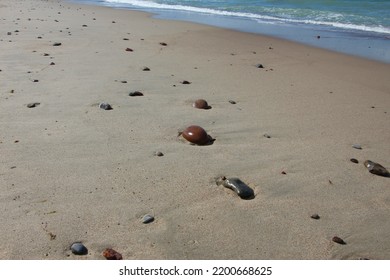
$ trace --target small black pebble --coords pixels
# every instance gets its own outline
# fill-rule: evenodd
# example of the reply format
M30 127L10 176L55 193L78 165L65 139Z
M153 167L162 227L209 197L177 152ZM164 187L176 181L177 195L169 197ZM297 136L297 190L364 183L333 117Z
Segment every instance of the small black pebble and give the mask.
M186 80L184 80L180 82L182 83L180 84L190 84L192 83Z
M155 152L154 155L160 157L165 155L161 152L159 151L158 151L159 152Z
M61 46L63 44L61 43L57 42L52 45L54 46Z
M143 93L138 91L133 91L135 92L131 92L130 91L129 96L135 97L133 96L143 96Z
M271 136L267 134L262 135L266 138L271 138Z
M148 214L144 216L142 220L143 223L146 224L150 223L154 221L154 217L151 215Z
M265 67L261 64L257 64L256 67L257 68L263 68Z
M160 45L165 46L167 46L167 43L161 42L160 41Z
M150 68L146 67L142 67L144 68L141 70L146 71L150 71Z
M33 102L35 103L31 103L27 104L27 107L30 108L34 108L38 106L39 105L41 104L37 102Z
M313 214L312 216L311 214L311 218L316 220L320 219L320 216L317 214Z
M357 159L353 158L351 158L350 161L354 163L358 164L359 162Z
M229 100L229 103L234 104L236 104L236 102L232 100Z
M99 104L99 108L106 110L111 110L113 109L111 105L105 102L103 102Z

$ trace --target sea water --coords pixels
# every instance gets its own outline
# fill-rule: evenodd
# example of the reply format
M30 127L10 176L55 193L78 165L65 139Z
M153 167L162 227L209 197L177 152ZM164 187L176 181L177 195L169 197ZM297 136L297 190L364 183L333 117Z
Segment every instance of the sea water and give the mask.
M390 63L390 0L365 1L361 0L80 0L76 2L147 11L156 14L156 17L170 19L190 21L243 31L274 36L315 46Z

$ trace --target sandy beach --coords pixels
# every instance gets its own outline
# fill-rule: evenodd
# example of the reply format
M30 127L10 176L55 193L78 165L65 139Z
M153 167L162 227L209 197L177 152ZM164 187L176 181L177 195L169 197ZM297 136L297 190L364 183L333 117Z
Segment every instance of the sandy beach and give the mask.
M302 45L269 37L183 22L154 19L146 13L48 0L0 0L0 224L0 259L104 259L102 253L107 247L116 250L126 259L354 259L390 259L390 178L371 174L363 163L368 159L390 169L390 65ZM179 134L190 125L202 126L215 141L210 145L192 145ZM254 191L254 199L241 199L234 191L215 182L222 176L239 178ZM69 248L75 242L82 242L89 251L84 255L74 255ZM196 99L205 99L211 108L207 110L193 108ZM147 213L155 219L145 225L142 220ZM98 108L101 102L110 103L112 110ZM331 241L336 235L347 244ZM144 96L128 96L138 90Z

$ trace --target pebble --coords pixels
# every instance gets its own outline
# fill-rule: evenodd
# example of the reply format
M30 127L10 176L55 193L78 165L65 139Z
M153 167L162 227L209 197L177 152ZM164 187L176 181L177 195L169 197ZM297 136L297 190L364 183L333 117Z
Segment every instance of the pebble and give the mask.
M359 162L357 159L353 158L351 158L350 161L354 163L358 164Z
M71 250L73 254L78 255L84 255L88 254L88 249L80 242L76 242L71 245Z
M133 52L133 49L129 48L124 49L129 52Z
M361 145L357 144L353 144L352 147L356 149L362 149Z
M104 257L108 260L121 260L123 259L121 254L116 251L115 250L110 248L106 248L103 252L104 253L102 253Z
M34 79L33 82L39 82L39 80L38 79Z
M184 80L180 82L182 83L180 84L187 84L185 85L190 84L192 83L186 80Z
M163 46L167 46L167 43L163 42L158 43Z
M55 65L55 63L53 62L51 62L50 65Z
M248 185L243 182L238 178L223 178L222 180L222 184L223 186L232 190L237 193L238 196L243 199L250 199L254 198L254 192Z
M133 96L143 96L144 94L142 92L138 91L133 91L135 92L131 92L130 91L129 96L135 97Z
M337 236L334 236L332 239L333 242L343 245L347 244L346 243L344 240Z
M162 152L158 151L154 153L154 155L160 157L165 155L162 153Z
M146 215L142 218L142 223L146 224L150 223L154 221L154 217L151 215L148 214Z
M320 219L320 216L317 214L313 214L312 213L311 218L316 220Z
M368 160L367 159L364 163L365 167L369 170L370 173L380 176L386 177L390 177L390 174L388 170L384 167L378 163Z
M56 42L52 44L54 45L52 46L61 46L62 44L63 43Z
M267 134L262 135L266 138L271 138L271 136Z
M150 68L148 67L143 67L142 71L150 71Z
M111 110L113 109L111 105L105 102L103 102L99 104L99 108L106 110Z
M28 108L33 108L38 106L39 105L41 104L38 102L32 102L34 103L30 103L26 105Z
M198 145L205 145L211 143L212 139L202 127L196 125L192 125L188 127L182 132L182 134L183 138L192 143Z
M265 67L261 64L257 64L256 67L256 68L260 68L261 69Z
M232 100L229 100L229 103L234 104L236 104L236 102Z
M209 109L211 108L208 104L206 100L202 99L198 99L193 103L193 107L199 109Z

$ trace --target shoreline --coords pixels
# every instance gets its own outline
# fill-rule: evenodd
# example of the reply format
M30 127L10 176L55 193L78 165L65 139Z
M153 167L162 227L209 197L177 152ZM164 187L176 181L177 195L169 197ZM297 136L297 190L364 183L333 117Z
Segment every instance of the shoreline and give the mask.
M0 82L2 86L0 104L0 147L2 158L0 169L1 236L0 259L104 259L102 251L112 247L126 259L300 259L389 259L390 205L389 178L372 175L362 163L370 159L390 169L389 129L390 97L389 64L341 54L275 38L185 22L155 19L148 13L50 0L1 0L0 5L4 13L0 18L5 31L0 37ZM200 125L215 140L211 145L201 146L191 145L178 133L191 125ZM254 192L254 199L241 199L234 191L216 183L221 176L241 178ZM88 254L81 256L72 254L69 247L75 242L82 242L88 249ZM195 109L192 104L198 98L206 99L212 109L206 110ZM100 102L109 102L113 110L99 109ZM145 225L142 220L148 213L155 220ZM342 238L347 245L332 242L334 236ZM141 91L144 96L128 96L133 91ZM321 219L310 218L317 213Z
M151 13L155 19L182 21L236 31L272 37L340 53L385 63L390 63L390 54L388 50L390 47L390 41L380 36L379 33L376 35L361 31L355 34L354 31L342 30L342 29L330 31L322 26L309 25L308 26L269 24L256 22L250 19L232 17L220 15L210 15L187 11L140 7L123 4L111 6L107 3L75 1L70 0L70 2L90 5L94 5L116 9L121 9Z

